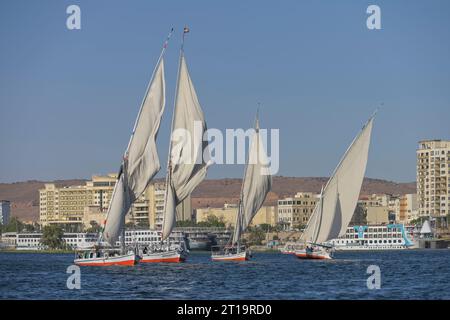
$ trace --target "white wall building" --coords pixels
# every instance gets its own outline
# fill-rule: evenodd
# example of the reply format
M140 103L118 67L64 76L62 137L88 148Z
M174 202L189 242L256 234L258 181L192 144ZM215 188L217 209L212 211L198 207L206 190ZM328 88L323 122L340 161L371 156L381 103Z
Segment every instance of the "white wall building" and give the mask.
M421 217L431 217L436 218L438 223L445 222L447 216L450 212L450 141L438 140L427 140L419 142L419 147L417 151L417 196L419 215Z

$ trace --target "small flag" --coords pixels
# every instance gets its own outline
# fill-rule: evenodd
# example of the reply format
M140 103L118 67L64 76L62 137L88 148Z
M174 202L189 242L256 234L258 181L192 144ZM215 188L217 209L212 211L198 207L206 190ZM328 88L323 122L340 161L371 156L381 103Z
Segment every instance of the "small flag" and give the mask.
M190 31L188 27L184 27L183 33L188 33Z

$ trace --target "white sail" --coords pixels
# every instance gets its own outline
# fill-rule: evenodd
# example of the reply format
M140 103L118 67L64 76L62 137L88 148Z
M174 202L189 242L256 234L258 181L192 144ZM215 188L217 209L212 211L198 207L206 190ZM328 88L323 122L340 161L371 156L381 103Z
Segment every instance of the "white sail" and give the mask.
M156 146L156 139L160 126L161 119L164 111L165 101L164 61L162 58L156 69L155 74L143 103L141 114L137 120L136 125L128 151L127 169L128 177L128 183L136 199L143 193L152 179L160 169L160 164Z
M238 243L241 235L247 228L256 214L263 204L268 193L271 189L272 183L272 179L269 168L269 163L265 149L259 129L259 122L257 118L255 132L252 136L251 141L249 158L244 177L243 184L235 229L233 236L233 244Z
M185 198L189 196L192 192L205 177L209 166L209 154L208 143L203 140L203 135L207 129L203 112L197 97L195 89L189 74L184 55L182 50L180 56L180 62L178 74L177 89L175 103L172 133L169 160L165 207L164 211L162 241L168 238L176 223L176 208Z
M426 220L423 224L421 229L420 234L431 234L432 232L431 226L428 220Z
M123 173L120 173L113 192L111 200L109 205L106 223L103 232L103 239L107 241L110 245L114 246L124 226L125 219L124 218L125 214L127 213L131 205L131 201L129 191L125 184L124 177Z
M302 240L318 243L322 243L343 235L346 231L348 225L352 217L357 204L366 169L372 129L374 117L372 117L363 128L351 145L345 154L323 191L322 199L318 202L306 228L302 236Z
M165 88L163 51L154 72L141 106L129 144L123 161L122 168L115 186L109 207L105 227L103 233L103 238L112 245L115 244L124 226L125 217L134 201L143 193L150 182L160 169L160 164L156 146L156 139L165 105Z

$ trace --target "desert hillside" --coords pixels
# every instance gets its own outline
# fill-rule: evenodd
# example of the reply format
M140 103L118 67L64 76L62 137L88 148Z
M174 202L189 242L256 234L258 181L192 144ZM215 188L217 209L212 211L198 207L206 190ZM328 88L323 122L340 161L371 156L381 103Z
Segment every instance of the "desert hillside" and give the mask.
M7 183L0 183L0 199L10 200L12 203L12 215L26 221L37 221L39 212L38 209L38 190L43 187L46 182L40 181L25 181L27 182ZM241 185L241 179L213 179L202 182L192 195L192 203L194 208L204 207L208 206L215 207L221 207L225 203L236 203L239 196ZM268 196L266 204L273 205L280 198L291 196L298 192L320 192L321 186L326 183L327 178L321 177L274 177L272 191ZM415 182L407 183L399 183L383 180L366 178L363 185L361 194L366 195L376 193L399 194L416 193L416 186ZM52 181L58 186L83 185L86 180L76 179L68 180Z

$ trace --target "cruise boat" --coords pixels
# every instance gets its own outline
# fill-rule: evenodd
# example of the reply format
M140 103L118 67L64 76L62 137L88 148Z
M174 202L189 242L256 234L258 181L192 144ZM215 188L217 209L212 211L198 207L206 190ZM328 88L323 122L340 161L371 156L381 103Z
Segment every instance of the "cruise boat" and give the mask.
M331 240L327 243L331 245L338 251L347 251L370 250L396 250L409 249L414 247L414 243L408 234L407 230L403 224L390 224L386 225L374 225L356 226L348 227L346 233L342 236L336 239Z
M25 251L28 250L45 250L49 248L42 244L42 233L38 232L19 233L15 232L10 232L2 234L2 241L8 244L12 248ZM79 250L88 248L92 248L96 243L98 238L96 233L64 233L62 239L68 249Z

